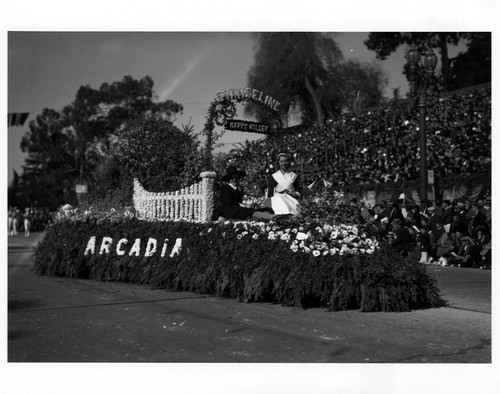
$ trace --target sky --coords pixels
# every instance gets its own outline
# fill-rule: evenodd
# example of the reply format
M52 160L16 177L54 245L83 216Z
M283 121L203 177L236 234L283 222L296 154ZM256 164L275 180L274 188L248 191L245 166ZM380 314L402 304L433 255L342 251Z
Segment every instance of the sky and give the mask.
M45 108L59 110L72 102L79 87L87 84L96 90L105 82L111 83L120 80L127 74L138 80L147 75L153 77L154 90L160 100L170 99L183 105L183 113L178 115L174 124L178 126L193 124L197 133L202 130L207 110L217 91L247 86L247 73L254 63L254 37L251 32L62 32L9 31L8 36L8 112L29 112L29 116L24 126L8 127L8 168L10 181L14 170L20 174L26 155L19 149L20 140L28 129L28 124ZM368 32L338 32L334 36L346 58L356 58L363 61L380 63L388 78L387 95L391 94L392 88L400 87L402 92L407 91L407 83L402 73L404 55L403 47L386 61L375 60L375 52L367 50L363 42L368 36ZM220 141L223 145L220 150L225 151L233 147L234 143L261 138L260 134L227 131ZM243 114L239 113L238 118L243 118Z
M19 142L31 120L45 108L59 109L72 102L79 86L88 84L97 90L102 83L120 81L126 74L138 79L148 75L153 78L155 91L161 98L174 100L184 105L184 112L175 122L178 127L191 121L197 131L201 129L208 106L217 91L247 86L246 75L253 62L252 31L307 31L338 32L336 39L345 56L370 61L375 55L364 48L363 41L368 31L492 31L494 40L493 63L498 65L496 23L499 7L499 0L421 0L417 3L397 0L352 0L345 2L310 0L254 0L248 3L228 0L160 2L147 0L107 2L92 0L70 3L66 0L4 2L0 14L3 40L0 40L3 120L5 126L8 112L30 112L25 127L5 128L0 146L3 162L2 181L7 185L13 170L19 171L23 160ZM178 393L202 391L206 393L221 392L231 384L236 388L234 392L264 392L255 377L269 377L264 387L278 387L272 391L294 393L298 388L313 387L315 393L331 392L332 381L345 392L354 392L353 380L371 382L369 392L434 392L435 387L453 389L454 394L469 392L479 387L483 393L492 392L494 385L482 387L482 382L492 383L491 365L480 368L455 366L411 366L412 375L402 366L390 365L392 380L380 366L340 365L256 365L249 380L248 366L231 366L231 377L216 366L204 366L201 370L184 364L181 369L201 374L215 384L201 386L202 379L189 380L200 385L197 390L190 390L182 373L180 382L164 365L125 365L112 370L112 365L83 365L18 365L1 366L0 372L7 372L12 385L8 392L67 393L67 388L87 384L80 392L140 392L145 384ZM389 90L396 87L408 88L402 73L404 54L401 50L380 64L389 74ZM228 144L262 136L227 131L223 141ZM295 379L290 379L290 372L302 377L301 384ZM108 375L115 373L118 379L106 380L103 371ZM0 336L6 338L6 325L2 324ZM50 377L56 375L58 384L50 384ZM495 106L496 90L494 81L493 100ZM466 380L470 371L475 372L470 380ZM3 340L0 351L7 345ZM6 187L3 197L6 206Z

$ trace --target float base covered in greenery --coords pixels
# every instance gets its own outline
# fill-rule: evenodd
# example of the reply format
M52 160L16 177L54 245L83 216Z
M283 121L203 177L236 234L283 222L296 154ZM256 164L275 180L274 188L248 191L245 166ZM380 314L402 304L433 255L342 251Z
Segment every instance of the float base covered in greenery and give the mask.
M355 309L363 311L406 311L437 306L441 303L435 281L415 259L404 259L387 245L380 245L374 252L349 254L333 253L305 253L297 248L290 231L280 232L276 224L237 224L170 222L145 222L133 218L121 221L96 219L58 221L50 227L36 249L34 270L39 274L142 284L171 291L187 291L237 299L244 302L273 302L287 306L322 307L332 311ZM275 237L273 233L282 233L281 237Z

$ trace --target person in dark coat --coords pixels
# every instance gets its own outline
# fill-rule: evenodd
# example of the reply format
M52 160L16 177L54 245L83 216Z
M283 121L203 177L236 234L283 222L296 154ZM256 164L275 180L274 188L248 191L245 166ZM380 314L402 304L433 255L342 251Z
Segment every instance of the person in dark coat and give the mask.
M396 219L400 219L402 223L405 219L402 213L401 209L398 203L397 202L393 202L391 208L389 212L389 219L391 223L394 223L395 218Z
M473 216L471 220L470 235L474 236L475 233L479 227L484 227L488 232L489 228L489 227L487 223L486 216L480 209L480 208L479 204L475 203L472 206L473 212Z
M420 248L421 255L420 258L420 263L428 264L430 259L431 247L429 231L429 227L428 225L424 225L420 230L417 237Z
M468 225L467 212L465 209L465 205L462 201L457 202L457 203L454 215L454 219L452 227L453 227L453 231L458 231L463 235L469 234L468 233Z
M383 199L380 203L380 211L378 214L378 220L380 221L386 217L389 219L389 210L387 207L387 202L384 200Z
M222 183L220 191L220 202L219 211L220 215L219 220L224 221L229 219L242 220L247 220L251 219L260 220L272 220L276 215L268 208L256 209L245 207L243 201L244 191L238 182L246 175L246 171L239 170L234 166L229 166L226 171L226 173L221 179Z
M446 232L450 234L452 219L453 221L453 211L451 203L449 200L444 200L441 206L442 206L443 210L442 218L443 226Z
M402 220L396 217L393 222L394 239L392 242L393 249L394 248L402 254L405 255L410 251L413 245L411 236L409 231L403 224Z

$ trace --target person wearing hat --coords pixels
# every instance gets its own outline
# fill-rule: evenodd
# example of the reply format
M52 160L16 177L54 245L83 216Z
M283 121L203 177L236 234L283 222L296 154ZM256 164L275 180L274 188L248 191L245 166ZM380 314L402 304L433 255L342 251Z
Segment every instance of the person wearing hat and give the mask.
M302 188L299 181L297 174L290 170L290 161L289 156L285 153L280 153L277 157L276 163L278 170L268 178L267 200L264 206L270 206L275 213L276 214L298 214L299 199L301 198L301 192Z
M434 232L435 233L437 229L437 224L438 222L442 222L441 216L437 213L437 210L435 206L432 205L427 208L427 210L429 217L428 222L430 227L430 231Z
M242 202L243 200L244 192L239 183L240 180L246 176L246 172L238 169L232 165L227 167L226 173L221 179L222 182L220 194L220 203L219 212L220 214L219 221L225 221L229 219L244 220L252 218L259 220L272 220L275 216L269 208L260 210L245 207Z

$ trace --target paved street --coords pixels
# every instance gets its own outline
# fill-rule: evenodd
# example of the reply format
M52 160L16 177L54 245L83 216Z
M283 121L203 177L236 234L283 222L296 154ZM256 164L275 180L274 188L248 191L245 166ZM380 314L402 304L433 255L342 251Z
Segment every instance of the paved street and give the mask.
M31 238L9 237L8 282L8 362L191 362L342 363L491 363L491 271L432 266L428 269L438 277L439 286L449 307L402 313L362 313L358 311L330 312L320 309L305 310L270 304L244 304L233 300L189 293L173 293L130 284L37 276L32 271L32 248L40 234L34 234Z

